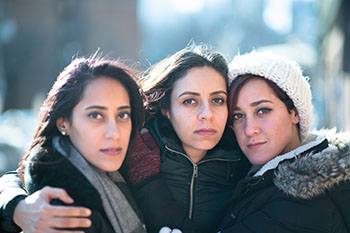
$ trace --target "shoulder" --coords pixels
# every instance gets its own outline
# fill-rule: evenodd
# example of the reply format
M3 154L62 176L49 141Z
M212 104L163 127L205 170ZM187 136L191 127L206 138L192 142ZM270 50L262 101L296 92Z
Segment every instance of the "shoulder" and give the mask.
M76 205L80 205L87 206L91 208L98 207L101 201L97 191L81 172L72 165L65 157L55 150L48 149L39 151L39 154L34 155L29 158L25 171L25 185L29 193L34 192L46 186L56 187L65 189L74 200Z
M336 133L335 130L321 130L319 131L314 131L313 134L319 137L324 137L329 141L329 146L325 149L317 153L311 153L298 157L293 160L284 162L280 164L275 171L274 183L278 188L287 194L298 198L309 199L325 194L325 192L340 188L339 184L350 182L350 138L349 133Z

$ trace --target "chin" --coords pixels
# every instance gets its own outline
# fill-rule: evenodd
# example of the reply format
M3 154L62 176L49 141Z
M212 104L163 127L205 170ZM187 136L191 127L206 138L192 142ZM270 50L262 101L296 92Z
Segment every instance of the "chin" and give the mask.
M215 143L205 143L201 145L200 144L200 148L203 150L210 150L214 148L216 144L217 143L213 144Z
M108 165L110 166L105 166L97 167L101 170L107 172L114 172L120 169L121 165L120 164L118 165L112 166Z
M267 162L257 159L247 156L249 161L252 165L258 165L256 166L261 165L263 165Z

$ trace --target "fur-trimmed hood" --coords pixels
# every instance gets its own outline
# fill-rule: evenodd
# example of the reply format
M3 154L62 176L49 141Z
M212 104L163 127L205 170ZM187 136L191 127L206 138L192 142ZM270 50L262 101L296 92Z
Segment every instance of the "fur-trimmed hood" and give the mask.
M316 153L311 153L301 156L297 156L292 160L284 160L279 163L274 173L274 184L285 193L294 197L308 199L324 194L327 190L331 189L336 185L343 181L350 181L350 134L345 132L337 133L335 129L331 130L324 130L314 131L310 135L306 144L312 143L325 137L329 141L329 146L320 152Z

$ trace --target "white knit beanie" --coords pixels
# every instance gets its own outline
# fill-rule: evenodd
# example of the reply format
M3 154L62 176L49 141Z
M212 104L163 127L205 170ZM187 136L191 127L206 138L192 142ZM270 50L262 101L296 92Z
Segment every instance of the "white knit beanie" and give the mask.
M308 77L303 77L301 68L297 63L272 54L253 51L243 55L236 55L229 65L230 75L230 84L238 75L250 74L257 75L272 81L286 93L292 100L297 110L300 120L299 124L300 128L299 134L302 142L307 138L310 129L312 117L312 102L311 89L308 81Z

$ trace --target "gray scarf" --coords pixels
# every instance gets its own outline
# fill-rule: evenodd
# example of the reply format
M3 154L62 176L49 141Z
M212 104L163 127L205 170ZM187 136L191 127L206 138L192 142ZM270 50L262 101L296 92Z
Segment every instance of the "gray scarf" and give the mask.
M101 198L104 209L113 228L116 233L145 233L146 231L144 226L136 213L125 196L117 185L117 183L125 183L125 181L118 171L109 173L103 172L86 161L84 157L75 149L69 141L61 137L55 137L53 140L53 146L73 164L87 179L97 190Z

